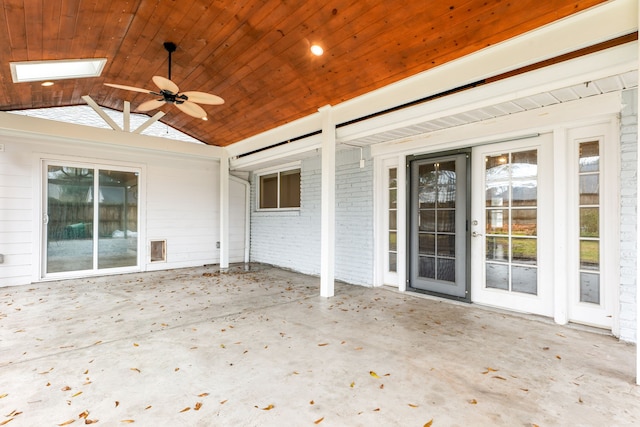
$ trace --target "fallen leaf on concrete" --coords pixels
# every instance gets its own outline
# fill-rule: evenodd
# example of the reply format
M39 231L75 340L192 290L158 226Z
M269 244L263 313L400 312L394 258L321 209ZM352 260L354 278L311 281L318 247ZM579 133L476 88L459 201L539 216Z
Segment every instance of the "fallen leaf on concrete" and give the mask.
M324 417L320 418L315 421L314 420L314 424L316 424L316 425L321 423L324 419Z
M86 410L84 411L77 416L80 418L82 418L86 419L88 417L89 413L89 412L90 411Z
M69 425L75 422L75 419L71 419L67 421L60 424L57 425L59 426L64 426Z
M472 399L468 401L468 403L473 404L474 404L474 405L478 403L476 399Z
M96 420L85 419L85 424L92 424L97 423L100 421L96 419Z
M491 378L507 381L505 380L507 379L501 376L496 375Z
M60 390L63 391L67 391L71 390L71 387L67 386L64 387Z
M380 408L377 408L372 411L374 412L379 412L380 410Z
M314 405L315 401L314 403L314 400L312 400L308 403L311 405Z
M370 371L370 375L375 378L380 378L374 371Z
M322 343L318 344L318 346L326 346L329 344L327 343Z
M0 421L0 426L1 426L5 425L14 420L14 418L10 418L6 420L5 420L1 422Z
M221 405L226 403L228 400L226 399L222 401L220 401L220 403Z
M197 402L194 407L195 408L193 409L197 411L201 409L202 405L202 403L201 402Z
M5 393L0 395L0 399L3 398L7 397L8 395L8 393Z
M145 407L145 410L148 410L152 408L152 405L148 405L150 406Z
M126 420L121 420L121 423L134 423L135 421L131 419L124 419Z
M179 412L181 413L186 412L192 409L190 408L192 407L186 407Z
M83 393L84 392L80 391L78 392L73 395L72 396L72 397L76 397Z
M488 374L490 372L495 372L499 371L496 369L490 368L492 367L487 367L485 371L481 373L484 374Z
M559 360L561 360L562 359L560 355L556 355L555 357Z
M119 401L115 401L115 407L118 407L120 403Z
M272 404L269 404L269 405L263 408L260 409L267 411L268 410L274 409L272 408L276 407Z
M130 370L135 371L139 373L141 373L140 369L136 368L130 368Z
M355 385L355 382L351 382L350 386L352 389Z
M205 393L207 392L203 393L202 393L197 396L199 397L205 397L209 395L209 393Z
M425 427L431 427L433 423L433 419L431 419L431 420L427 422L424 426Z

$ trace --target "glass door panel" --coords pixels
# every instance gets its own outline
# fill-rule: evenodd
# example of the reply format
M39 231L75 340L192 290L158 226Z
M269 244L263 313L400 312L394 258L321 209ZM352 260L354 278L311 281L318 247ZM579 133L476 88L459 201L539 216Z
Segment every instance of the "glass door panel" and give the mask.
M48 165L47 170L47 205L48 221L46 229L46 273L52 273L70 271L89 270L93 268L93 227L94 207L93 195L94 173L92 169Z
M471 263L471 281L472 301L502 308L543 315L553 315L553 175L541 172L552 170L552 138L550 133L527 139L474 147L472 154L472 180Z
M137 238L137 214L138 174L134 172L127 172L104 170L99 170L99 203L98 269L132 266L137 265L137 249L138 245Z

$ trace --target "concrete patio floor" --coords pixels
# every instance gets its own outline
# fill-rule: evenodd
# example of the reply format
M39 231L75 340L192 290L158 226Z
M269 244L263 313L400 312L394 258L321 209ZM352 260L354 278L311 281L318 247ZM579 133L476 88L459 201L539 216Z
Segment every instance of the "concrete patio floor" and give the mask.
M336 284L336 297L328 299L319 296L319 279L253 263L248 269L238 265L221 274L215 266L179 270L71 280L0 289L0 425L19 426L98 425L195 426L423 426L431 422L432 426L617 426L640 425L640 388L634 385L635 347L600 333L483 308L398 293L392 290Z

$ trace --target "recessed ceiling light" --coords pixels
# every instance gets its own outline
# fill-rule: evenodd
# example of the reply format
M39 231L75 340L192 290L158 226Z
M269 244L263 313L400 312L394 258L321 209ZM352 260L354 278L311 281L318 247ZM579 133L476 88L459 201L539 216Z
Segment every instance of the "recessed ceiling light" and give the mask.
M106 62L106 58L92 58L88 59L59 60L43 61L11 62L10 65L13 83L78 78L96 77L100 76Z
M53 81L46 81L42 83L41 82L41 86L47 87L55 85Z
M310 49L313 55L319 56L323 55L324 50L323 49L321 46L315 44L310 47Z

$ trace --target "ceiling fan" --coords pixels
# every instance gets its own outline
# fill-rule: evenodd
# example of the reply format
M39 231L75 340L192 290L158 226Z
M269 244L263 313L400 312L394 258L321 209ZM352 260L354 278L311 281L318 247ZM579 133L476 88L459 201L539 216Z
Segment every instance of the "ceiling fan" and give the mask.
M168 53L168 79L161 76L153 76L152 80L159 89L159 92L130 86L108 83L104 84L110 87L132 91L150 94L161 98L151 100L144 102L137 107L137 110L144 112L159 108L166 103L173 104L182 111L190 116L207 120L207 112L198 104L217 105L222 105L224 101L221 97L211 94L203 92L193 91L180 92L178 87L175 83L171 81L171 54L176 50L177 46L172 42L164 42L164 47Z

